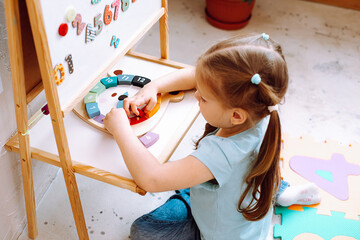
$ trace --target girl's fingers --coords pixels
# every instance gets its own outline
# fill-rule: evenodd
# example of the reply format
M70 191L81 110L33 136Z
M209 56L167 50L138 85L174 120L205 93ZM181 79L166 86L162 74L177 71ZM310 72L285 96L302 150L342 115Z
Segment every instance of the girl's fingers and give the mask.
M150 98L145 108L144 107L144 112L148 112L152 110L155 106L157 102L157 101L156 97L154 100L154 98Z
M128 117L130 114L130 110L129 109L130 105L129 101L130 102L128 98L127 98L123 100L123 107Z
M139 115L139 113L137 109L138 109L138 105L134 102L132 102L131 104L130 102L130 107L132 112L136 115Z

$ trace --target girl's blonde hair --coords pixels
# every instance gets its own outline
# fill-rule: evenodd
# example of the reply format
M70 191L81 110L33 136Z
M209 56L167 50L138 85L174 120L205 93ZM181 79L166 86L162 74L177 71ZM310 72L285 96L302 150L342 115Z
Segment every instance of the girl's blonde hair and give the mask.
M269 124L259 151L257 159L253 165L246 178L247 187L241 196L238 205L238 211L242 213L247 220L254 221L259 220L266 215L271 206L273 198L278 189L280 181L280 173L279 164L281 141L281 128L279 116L277 111L269 112L268 106L273 106L280 103L286 92L288 85L288 72L284 56L280 45L271 39L265 39L260 35L252 35L243 37L236 37L220 42L212 47L199 58L197 63L196 72L198 79L210 89L224 106L228 108L242 108L248 112L248 119L245 124L252 126L269 114L270 116ZM203 137L217 128L207 124L203 135L196 144L196 148ZM253 199L249 205L245 207L240 207L247 194L251 194ZM251 79L256 73L260 75L262 81L257 85L252 83Z

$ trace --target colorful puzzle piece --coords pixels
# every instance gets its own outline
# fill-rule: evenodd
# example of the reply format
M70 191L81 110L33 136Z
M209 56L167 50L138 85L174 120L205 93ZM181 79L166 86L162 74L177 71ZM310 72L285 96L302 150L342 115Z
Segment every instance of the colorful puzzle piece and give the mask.
M116 87L117 85L117 78L116 76L114 77L108 77L101 79L101 82L106 88L107 89L111 87Z
M89 103L85 104L86 111L87 113L89 118L93 118L99 115L100 115L100 111L97 103Z
M119 96L118 99L119 101L117 105L117 108L123 108L123 100L128 97L128 92L125 92L125 93Z
M130 125L134 125L142 122L146 120L147 119L148 119L145 115L145 114L142 110L138 108L139 115L134 117L129 118L130 122Z
M150 111L145 113L145 116L148 118L152 117L160 108L161 102L161 94L158 94L157 97L157 102L153 109Z
M105 116L101 114L97 116L92 119L99 123L104 124L103 121L103 120L105 117Z
M292 211L285 207L275 207L275 214L281 214L282 218L282 222L281 226L275 223L274 232L274 238L281 238L281 240L292 240L297 236L303 233L312 233L317 235L321 237L325 240L330 240L337 236L345 236L352 237L356 239L360 239L360 220L353 220L344 218L344 213L331 211L331 216L321 215L316 213L317 210L313 208L303 207L304 211L301 212L297 211Z
M154 133L149 131L149 132L146 133L146 134L139 138L139 139L146 148L148 148L158 141L159 138L159 134Z
M117 76L118 78L118 85L131 85L132 83L132 81L134 77L134 75L125 74L122 74Z
M318 141L308 136L304 136L295 138L288 135L283 135L282 140L281 161L282 159L281 170L281 176L292 185L297 185L309 183L309 181L314 182L318 180L317 184L320 190L321 202L315 207L318 214L330 216L332 211L341 212L345 213L345 218L354 220L358 220L360 213L360 175L353 175L353 173L342 178L343 182L339 181L339 174L345 170L348 174L357 170L360 166L360 144L353 144L349 145L339 144L338 142L329 140L323 141ZM306 170L295 172L290 165L290 161L294 161L296 156L306 156ZM340 186L344 187L341 191L347 190L349 197L345 200L341 200L326 190L326 188L341 188ZM345 161L346 158L345 166L337 167L333 165L337 161ZM311 172L311 179L304 176L304 171ZM321 181L327 187L320 185ZM349 165L352 166L350 170L348 169ZM331 189L330 192L337 190L335 189Z
M147 78L139 76L136 75L133 79L132 81L132 85L137 86L142 88L143 87L150 82L151 82L151 80Z
M107 89L106 88L101 82L97 83L90 91L90 92L98 94L96 95L98 96Z
M309 157L301 156L295 156L290 159L290 166L294 171L308 180L312 182L332 195L341 200L347 200L349 196L348 191L348 175L360 175L360 165L351 164L347 162L342 154L334 153L329 161L327 160Z
M119 101L117 104L117 108L123 108L123 101Z
M84 98L84 102L85 104L90 103L96 103L96 99L97 95L96 93L89 92Z

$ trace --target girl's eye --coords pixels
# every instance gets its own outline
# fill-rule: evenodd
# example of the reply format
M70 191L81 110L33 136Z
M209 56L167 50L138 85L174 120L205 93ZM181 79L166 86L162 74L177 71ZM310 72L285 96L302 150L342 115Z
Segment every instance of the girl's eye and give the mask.
M204 102L206 102L206 100L202 97L200 97L200 100Z

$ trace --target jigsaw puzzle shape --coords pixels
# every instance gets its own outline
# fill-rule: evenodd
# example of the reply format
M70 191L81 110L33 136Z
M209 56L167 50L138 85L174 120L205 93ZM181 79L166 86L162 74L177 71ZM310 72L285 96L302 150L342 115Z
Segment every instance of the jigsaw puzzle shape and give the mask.
M338 142L330 140L323 141L315 140L311 137L307 136L297 137L291 137L290 135L284 134L282 137L282 143L281 158L282 162L281 167L281 174L284 179L292 185L297 185L306 184L310 182L314 182L295 172L290 166L290 159L296 156L304 156L329 162L333 158L333 154L341 154L348 164L352 164L353 168L352 172L359 168L360 164L360 144L343 145ZM354 220L358 220L358 216L360 215L360 175L347 175L347 179L348 199L345 201L334 196L319 186L321 200L320 204L313 206L316 210L318 214L330 216L332 211L345 213L345 218ZM314 176L329 184L335 184L336 180L335 178L336 172L330 170L325 168L315 168L313 171ZM302 211L302 206L291 206L290 208L295 210ZM308 167L312 169L312 162L308 163Z
M323 238L315 234L309 233L304 233L299 235L298 235L292 240L324 240ZM337 236L331 239L332 240L359 240L354 238L346 236Z
M274 231L274 238L281 238L281 240L293 240L297 236L304 233L311 233L317 235L325 240L330 240L338 236L344 236L351 237L356 239L360 239L360 219L354 220L344 218L345 214L340 212L336 212L332 211L330 216L316 214L317 209L313 208L304 207L302 212L290 210L285 207L275 207L275 214L281 214L282 218L282 225L275 224Z
M344 155L336 153L334 153L330 160L320 159L311 157L301 156L295 156L290 159L290 166L294 171L308 180L337 198L344 201L349 198L348 185L348 175L360 175L360 166L346 162Z

